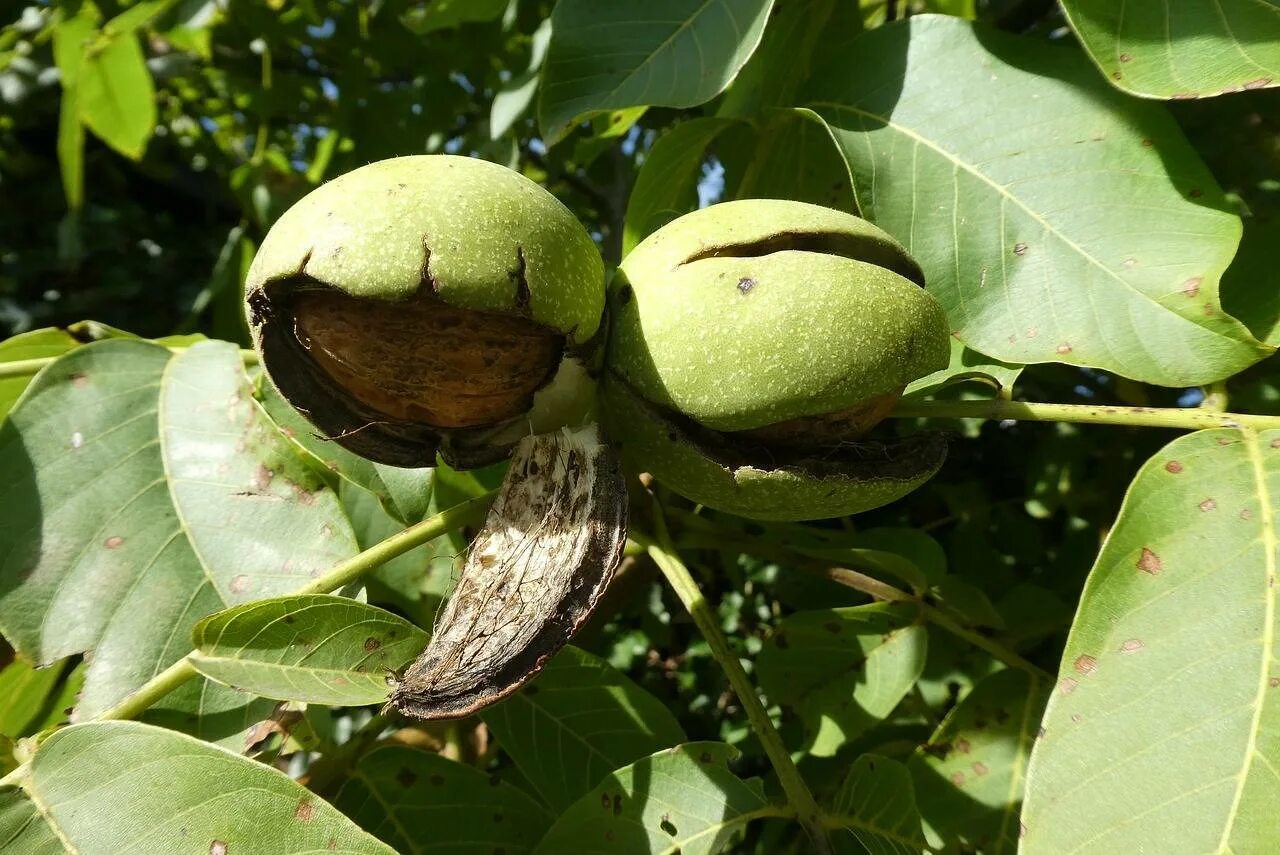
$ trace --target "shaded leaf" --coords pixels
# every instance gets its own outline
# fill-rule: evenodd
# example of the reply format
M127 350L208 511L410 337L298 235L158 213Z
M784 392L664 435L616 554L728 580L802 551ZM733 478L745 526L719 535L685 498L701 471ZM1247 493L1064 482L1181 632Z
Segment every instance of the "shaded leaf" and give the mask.
M482 851L487 853L500 850L511 855L530 852L551 825L552 817L527 794L476 769L420 749L398 745L381 745L362 757L334 800L335 805L362 827L402 853Z
M790 199L842 210L857 215L858 209L848 168L824 121L811 110L798 108L773 112L769 121L753 138L754 148L741 179L734 191L734 198Z
M41 807L37 815L30 812L13 790L0 795L0 842L16 818L28 821L23 842L39 842L52 852L103 853L138 852L246 852L299 853L333 851L382 855L393 851L365 833L341 813L278 770L180 734L136 722L114 721L75 725L52 734L38 749L22 787ZM53 848L44 830L54 830L62 845Z
M733 79L759 43L774 0L613 0L605 4L594 0L558 0L552 15L553 34L543 74L538 107L539 123L549 143L564 137L570 126L598 111L646 105L688 107L703 103L721 92Z
M983 383L998 391L1009 393L1023 369L1022 365L1002 362L970 349L953 336L951 340L951 352L949 364L946 368L913 381L905 389L904 396L925 397L945 388L962 383L971 382Z
M131 34L107 37L104 44L93 44L87 47L77 85L77 95L81 119L98 137L122 154L135 160L140 159L157 122L154 87L137 37Z
M674 747L642 759L611 774L562 813L535 851L542 853L602 853L606 855L623 852L681 853L685 855L710 855L721 850L732 834L753 819L784 814L782 809L768 805L758 790L734 775L726 764L738 756L737 750L720 742L695 742Z
M241 754L249 753L272 733L288 729L300 715L284 711L276 701L235 690L203 677L186 682L151 706L139 717L140 721L183 733Z
M772 701L794 709L804 720L810 743L809 751L816 756L832 756L845 743L888 716L923 672L928 638L923 626L912 623L916 610L905 604L874 604L862 606L800 612L782 619L757 659L759 683Z
M828 822L840 828L832 836L838 852L861 853L922 853L926 847L911 779L906 767L897 761L874 754L866 754L856 760L833 801Z
M916 258L961 340L1002 362L1021 363L1054 361L1105 368L1128 377L1163 385L1192 385L1229 377L1269 352L1218 304L1218 283L1239 241L1240 225L1208 171L1162 107L1129 99L1107 86L1077 53L1032 39L996 32L955 18L925 15L872 31L854 40L846 54L814 74L809 89L810 105L827 121L851 166L864 214L902 241Z
M646 236L677 217L696 208L698 199L696 187L707 148L721 133L736 123L731 120L706 117L688 120L677 125L658 139L646 156L628 200L624 229L623 254L628 253Z
M25 855L49 855L66 852L53 827L42 818L39 811L31 800L22 790L15 787L0 787L0 849Z
M502 15L508 4L508 0L426 0L412 6L402 14L401 21L406 28L417 35L424 35L438 30L456 27L464 23L481 22L492 20Z
M915 752L909 763L921 811L930 829L944 841L956 841L989 855L1017 852L1020 812L1025 771L1049 687L1026 672L1009 669L987 676L953 709L930 739Z
M610 772L651 753L683 741L685 736L678 722L666 706L601 659L573 647L565 647L527 687L482 713L482 718L531 785L553 810L563 810L598 784Z
M1255 336L1273 346L1280 345L1280 275L1275 260L1276 247L1280 245L1280 221L1260 223L1246 219L1244 233L1239 251L1228 270L1223 282L1223 303L1225 309L1248 325Z
M164 348L136 340L116 339L88 344L61 357L37 377L0 431L0 505L12 511L0 517L0 628L19 652L40 664L92 649L78 715L88 717L106 708L189 651L189 631L198 618L232 604L291 591L357 550L354 537L334 494L321 483L253 402L236 347L207 341L175 355Z
M1030 854L1071 851L1269 851L1275 844L1275 805L1280 802L1280 745L1280 613L1277 609L1277 515L1280 511L1280 431L1255 432L1220 429L1201 431L1171 442L1141 468L1086 584L1028 772L1022 851Z
M426 644L427 634L402 618L381 609L338 596L308 595L283 597L244 604L207 617L194 627L192 663L202 674L224 684L270 698L342 706L355 706L385 702L389 691L386 677L413 660Z
M1157 98L1201 97L1280 85L1280 4L1273 0L1216 0L1210 3L1171 4L1154 0L1130 0L1124 4L1110 0L1062 0L1069 21L1094 62L1113 85L1132 94Z
M65 662L41 669L35 669L25 659L17 658L10 662L0 673L0 698L4 699L0 709L0 736L15 738L27 735L34 731L30 726L48 706L47 702L63 671Z
M800 85L808 76L813 49L824 30L835 4L835 0L778 0L774 6L761 42L726 92L716 115L732 117L748 117L769 108L790 106Z
M0 364L25 360L57 357L76 347L80 344L63 330L50 328L27 332L9 338L0 343ZM0 421L2 421L22 393L30 383L36 372L32 371L30 375L0 378Z

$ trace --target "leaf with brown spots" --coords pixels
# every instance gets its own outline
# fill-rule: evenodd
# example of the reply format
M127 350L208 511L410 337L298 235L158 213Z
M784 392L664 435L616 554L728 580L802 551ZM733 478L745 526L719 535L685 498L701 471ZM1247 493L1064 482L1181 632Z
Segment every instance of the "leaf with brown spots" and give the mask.
M727 766L740 752L725 743L694 742L659 752L616 770L560 814L554 825L533 851L539 855L560 855L564 853L682 853L710 855L719 851L751 820L777 814L777 809L766 802L757 782L742 781ZM711 757L708 763L699 759L704 753Z
M484 841L486 854L501 850L510 855L528 854L551 825L552 818L543 806L517 787L474 768L421 749L397 744L382 744L363 756L334 799L334 805L367 831L405 855L473 850L479 852L478 841Z
M1218 285L1240 238L1241 225L1208 170L1165 110L1113 90L1079 52L947 16L922 15L864 32L812 75L803 102L826 121L852 172L863 214L901 241L919 263L958 336L973 349L1008 363L1060 362L1106 369L1127 377L1165 386L1196 385L1229 377L1271 352L1243 324L1218 309ZM1195 301L1179 291L1194 276L1201 280ZM938 121L962 103L964 121ZM1143 65L1135 55L1125 74Z
M189 659L202 674L214 680L268 698L343 706L355 706L385 702L389 694L388 678L413 660L426 644L427 634L406 620L382 609L339 596L307 595L262 600L225 610L200 621L192 632L195 651Z
M1280 11L1267 0L1222 0L1177 5L1149 0L1119 3L1114 0L1063 0L1062 4L1075 31L1094 62L1117 87L1129 93L1152 98L1205 97L1280 84Z
M1280 794L1280 740L1280 695L1268 685L1280 665L1280 592L1272 585L1280 548L1280 458L1270 446L1280 431L1202 430L1172 442L1145 464L1137 476L1087 582L1060 666L1060 690L1052 693L1028 771L1022 853L1159 851L1266 852L1275 847L1275 803ZM1250 514L1210 512L1217 508L1244 509ZM1175 460L1181 467L1176 478L1168 475Z
M946 840L955 840L987 855L1012 855L1017 851L1018 823L1025 771L1049 689L1046 684L1025 672L1009 669L987 676L951 711L926 745L916 751L909 763L921 811L931 827ZM954 745L954 752L933 751L932 746Z
M119 338L89 343L62 356L37 376L0 431L0 590L0 631L23 655L40 664L91 650L77 716L91 716L110 706L188 652L187 636L198 618L234 604L288 592L358 551L353 534L335 495L299 457L253 400L238 348L229 343L204 341L176 354L149 342ZM311 505L300 504L290 485L300 485L311 494ZM263 471L273 473L270 485L262 482Z
M349 855L392 855L393 851L334 808L277 769L178 733L136 722L112 721L70 726L51 735L37 750L21 789L0 789L0 841L6 852L153 853L242 853L270 851L274 855L299 855L337 849ZM30 810L25 794L42 807L38 813ZM90 801L95 810L77 809Z

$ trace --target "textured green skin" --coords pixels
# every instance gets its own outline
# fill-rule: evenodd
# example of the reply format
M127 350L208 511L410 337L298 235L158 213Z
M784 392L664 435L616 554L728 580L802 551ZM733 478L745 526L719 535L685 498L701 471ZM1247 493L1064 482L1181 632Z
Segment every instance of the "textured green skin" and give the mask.
M598 330L604 305L603 263L594 242L570 211L542 187L510 169L481 160L447 155L421 155L389 159L362 167L318 187L288 210L270 230L248 273L248 290L303 274L353 296L392 300L408 298L422 286L426 248L430 249L429 274L442 301L461 308L504 313L517 312L517 248L523 253L529 292L529 318L567 335L577 344L588 340Z
M731 463L666 415L675 412L715 432L746 430L797 418L841 412L874 397L899 390L911 381L948 365L949 327L941 307L923 290L918 267L892 238L867 222L838 211L803 203L775 200L747 200L712 206L675 220L642 242L624 261L612 287L610 338L600 408L605 429L634 464L693 501L746 517L769 520L819 519L861 512L895 501L930 479L946 456L941 439L894 472L863 464L851 453L812 469ZM778 235L796 236L803 249L775 249ZM812 246L811 235L826 235L830 246Z
M799 417L834 413L895 389L949 364L949 329L942 308L918 284L880 265L888 260L900 269L914 266L900 246L880 230L848 214L804 203L775 200L746 200L716 205L679 218L646 239L623 261L614 289L630 286L634 295L624 302L615 289L608 366L645 398L720 431L745 430ZM843 233L866 242L858 252L881 263L870 263L828 253L787 249L758 257L711 257L684 263L691 256L722 246L754 242L779 233ZM753 282L745 294L738 286Z
M698 503L747 518L774 521L795 521L829 518L868 511L899 499L925 483L942 464L946 451L940 451L928 464L906 478L856 476L853 472L832 472L826 477L816 477L794 468L766 469L752 466L730 467L721 463L662 418L615 379L606 375L600 388L603 427L610 438L619 445L623 456L670 488Z

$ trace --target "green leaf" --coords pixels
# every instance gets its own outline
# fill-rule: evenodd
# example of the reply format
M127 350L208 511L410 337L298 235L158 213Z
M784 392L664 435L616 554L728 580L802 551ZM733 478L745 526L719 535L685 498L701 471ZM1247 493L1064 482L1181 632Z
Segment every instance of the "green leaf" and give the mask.
M923 626L912 623L916 610L905 604L874 604L862 606L799 612L782 620L758 657L756 665L760 684L771 700L796 711L804 721L810 744L809 751L816 756L833 756L842 745L888 716L923 672L928 637Z
M726 92L717 111L717 115L729 117L749 117L769 108L788 107L794 103L796 91L808 76L813 49L824 30L835 5L835 0L777 0L760 44Z
M1125 4L1109 0L1062 0L1069 21L1095 64L1114 85L1131 94L1156 98L1194 98L1280 85L1280 4L1274 0L1216 0L1210 3L1170 4L1161 0L1129 0Z
M154 87L137 37L131 34L105 38L105 43L87 46L77 86L80 114L83 121L98 137L122 154L135 160L140 159L157 122Z
M79 80L85 45L96 33L96 15L90 7L86 7L76 16L60 22L53 29L53 51L56 64L59 70L63 93L60 104L57 150L67 205L73 211L80 209L83 203L84 168L83 163L84 132L81 118Z
M65 662L42 669L33 668L25 659L13 659L0 673L0 698L6 699L0 709L0 736L15 738L28 735L31 731L30 725L37 720L43 710L48 706L47 701L64 669Z
M508 5L508 0L427 0L410 7L401 17L401 21L404 26L416 35L424 35L439 30L457 27L465 23L490 21L502 15Z
M57 357L77 347L79 343L62 329L48 328L17 335L0 342L0 364L24 360ZM0 378L0 421L2 421L32 380L36 372L32 371L30 375Z
M21 850L78 853L89 855L126 852L304 853L332 851L386 855L393 851L360 829L337 810L278 770L183 735L135 722L111 721L70 726L50 736L38 749L21 790L0 791L0 842L22 833L22 843L40 843L46 848ZM38 813L18 794L24 790L39 807Z
M693 742L659 752L611 773L597 786L562 813L535 851L541 853L573 853L611 855L624 852L680 853L684 855L710 855L721 850L735 832L752 819L784 815L784 810L767 804L757 789L732 774L727 763L738 756L738 750L718 742Z
M362 827L402 853L503 851L509 855L530 852L552 823L549 814L524 792L479 770L420 749L398 745L381 745L362 757L334 800L335 805Z
M736 123L731 120L712 118L696 118L679 124L659 138L646 155L628 202L624 225L623 254L629 253L646 236L677 217L696 208L698 199L696 187L707 148L717 136Z
M493 99L490 114L490 138L496 140L503 136L524 114L532 104L538 88L538 77L544 61L551 36L551 22L549 18L542 22L531 38L531 55L527 70L504 83Z
M678 722L666 706L602 660L576 648L566 646L526 688L482 713L482 718L533 788L553 810L562 811L598 784L610 772L648 754L683 741L685 736Z
M927 845L921 829L921 820L907 767L897 761L874 754L866 754L855 761L834 800L828 822L839 826L840 830L832 836L838 852L859 853L900 853L923 852Z
M758 45L774 0L609 0L558 0L552 15L552 39L544 68L538 108L539 123L549 144L561 139L576 122L605 110L648 105L682 107L696 106L718 95L731 81Z
M140 721L183 733L241 754L251 753L272 734L290 732L301 717L300 713L288 710L276 701L232 689L208 679L200 678L185 683L150 707L139 717Z
M52 825L43 819L38 809L22 790L15 787L0 787L0 848L7 852L13 852L19 855L41 855L66 852Z
M387 513L403 524L413 524L424 518L431 501L434 471L430 468L407 469L374 463L319 435L316 428L304 419L292 405L288 403L265 377L260 377L255 390L259 402L283 435L293 443L318 470L332 473L376 495Z
M59 358L38 375L0 430L0 550L0 629L21 654L40 664L92 649L78 715L90 716L102 711L189 651L189 631L200 617L236 603L287 593L358 550L336 496L297 455L253 401L237 348L222 342L202 342L178 354L139 340L114 339L85 345Z
M1225 309L1248 325L1255 336L1273 346L1280 346L1280 276L1276 263L1276 247L1280 245L1280 222L1273 221L1262 223L1246 219L1244 233L1239 251L1228 270L1223 282L1222 298Z
M202 619L193 630L194 652L189 660L202 674L221 683L269 698L342 706L356 706L385 702L389 691L386 676L411 662L424 649L428 635L402 618L378 608L338 596L312 595L281 597L240 605Z
M1010 391L1023 370L1023 366L995 360L967 347L957 339L952 337L950 361L946 368L916 380L907 385L904 395L923 397L931 395L947 387L968 382L983 383L998 391Z
M735 198L791 199L838 209L857 215L858 209L848 168L825 122L811 110L796 108L773 112L771 119L754 137L754 150L734 193Z
M921 811L930 829L945 842L957 841L975 851L996 855L1017 853L1020 812L1025 771L1049 687L1025 671L1003 670L983 679L946 718L927 743L916 750L909 763Z
M1275 807L1280 799L1280 663L1280 613L1277 609L1277 516L1280 512L1280 431L1255 432L1222 429L1201 431L1171 442L1141 468L1088 579L1029 768L1022 849L1028 855L1074 851L1267 852L1275 846Z
M1104 84L1078 53L1034 39L1003 34L955 18L925 15L872 31L854 40L844 56L814 74L809 91L810 105L827 121L851 166L864 214L901 240L919 262L958 335L968 346L1008 363L1058 362L1099 367L1145 382L1179 386L1210 382L1232 375L1268 353L1241 323L1221 312L1217 286L1239 240L1240 228L1212 177L1162 107L1129 99Z

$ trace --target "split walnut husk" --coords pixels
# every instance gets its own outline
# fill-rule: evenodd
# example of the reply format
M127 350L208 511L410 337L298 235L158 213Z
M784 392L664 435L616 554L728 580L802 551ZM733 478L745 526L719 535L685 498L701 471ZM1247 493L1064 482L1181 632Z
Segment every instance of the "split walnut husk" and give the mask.
M619 563L626 538L627 500L624 480L615 455L594 426L528 437L517 445L501 489L482 530L471 547L454 592L439 617L427 648L396 682L389 705L406 716L429 721L467 716L509 695L537 673L554 654L563 647L592 613Z

